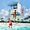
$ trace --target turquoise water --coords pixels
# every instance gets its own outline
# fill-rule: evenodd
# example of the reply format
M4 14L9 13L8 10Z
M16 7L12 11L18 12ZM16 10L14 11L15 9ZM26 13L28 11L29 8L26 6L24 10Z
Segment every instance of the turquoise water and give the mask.
M7 26L1 27L0 25L0 30L30 30L30 27L16 27L18 26L10 28Z

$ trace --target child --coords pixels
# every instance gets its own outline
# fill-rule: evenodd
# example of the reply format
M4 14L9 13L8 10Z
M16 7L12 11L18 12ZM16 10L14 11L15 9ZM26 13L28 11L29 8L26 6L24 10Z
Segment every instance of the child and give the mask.
M10 28L11 27L12 29L12 22L9 18L9 23L8 21L9 25L8 27Z

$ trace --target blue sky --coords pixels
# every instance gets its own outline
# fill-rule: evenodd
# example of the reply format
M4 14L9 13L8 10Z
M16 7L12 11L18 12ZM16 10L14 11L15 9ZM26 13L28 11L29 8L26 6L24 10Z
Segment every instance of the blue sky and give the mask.
M18 2L18 0L0 0L0 9L9 9L11 8L7 5L10 3L10 4L14 2ZM20 1L23 7L24 5L26 8L30 8L30 0L20 0Z
M21 2L20 0L21 4L27 8L30 8L30 0L21 0Z
M4 16L2 17L8 16L8 11L4 11L7 10L11 9L12 8L7 5L10 4L11 4L15 2L18 2L18 0L0 0L0 18L1 16L1 15ZM22 5L23 6L27 8L30 8L30 0L20 0L20 2ZM3 14L4 14L6 15L2 15ZM2 13L1 11L2 9ZM7 13L5 13L5 12L6 12ZM26 17L26 14L25 15Z
M13 2L17 2L17 0L16 1L14 0L0 0L0 9L9 9L11 8L7 5L10 3L11 5Z

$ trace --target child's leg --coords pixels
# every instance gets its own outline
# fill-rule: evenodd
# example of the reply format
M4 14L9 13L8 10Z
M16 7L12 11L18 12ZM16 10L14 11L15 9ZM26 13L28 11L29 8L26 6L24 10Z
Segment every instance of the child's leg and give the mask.
M9 28L11 27L9 26L8 26Z
M10 28L12 28L12 26L7 26Z
M10 27L12 28L12 24Z
M8 26L10 29L10 24Z
M12 26L11 27L12 29Z

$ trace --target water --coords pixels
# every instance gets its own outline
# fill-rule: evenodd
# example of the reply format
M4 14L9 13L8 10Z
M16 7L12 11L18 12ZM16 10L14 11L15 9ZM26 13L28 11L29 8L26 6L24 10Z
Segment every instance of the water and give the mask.
M25 25L25 24L22 25L20 22L19 26L21 24L21 27L16 25L17 24L13 24L12 28L10 28L8 27L8 23L0 23L0 30L30 30L30 24L29 23ZM29 24L29 25L28 26L28 24Z
M11 28L7 27L9 26L3 26L5 27L0 26L0 30L30 30L30 27L23 27L15 26L14 28L14 26Z

